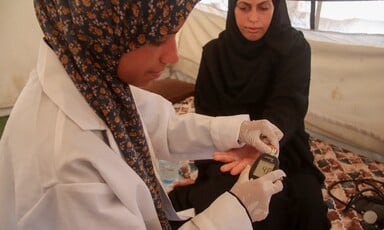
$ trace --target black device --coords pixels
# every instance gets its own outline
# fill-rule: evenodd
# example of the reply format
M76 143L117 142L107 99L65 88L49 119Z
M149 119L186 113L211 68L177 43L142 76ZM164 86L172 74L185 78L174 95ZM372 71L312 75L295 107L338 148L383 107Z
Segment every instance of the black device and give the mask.
M262 153L252 166L249 173L249 178L255 179L260 177L274 170L278 169L279 165L279 161L277 157L273 155L265 153Z
M345 206L344 212L350 210L348 209L353 209L362 215L363 219L360 223L364 230L383 230L384 228L384 182L380 181L370 178L365 178L361 179L356 179L336 181L328 187L328 192L331 197ZM345 182L350 187L351 182L356 191L354 195L350 196L348 203L340 199L333 194L332 191L335 186L340 184L342 186Z
M357 211L363 215L363 220L360 222L364 230L380 230L384 229L384 202L383 197L377 196L369 196L359 195L352 198L353 200L349 205Z

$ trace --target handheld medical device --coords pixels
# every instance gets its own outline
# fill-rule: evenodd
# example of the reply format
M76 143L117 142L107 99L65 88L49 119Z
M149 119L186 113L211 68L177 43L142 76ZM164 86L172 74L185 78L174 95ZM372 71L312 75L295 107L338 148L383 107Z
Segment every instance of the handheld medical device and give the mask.
M278 169L279 165L279 161L276 155L277 155L275 150L270 153L264 153L259 156L259 157L252 166L249 173L249 178L255 179L260 177L274 170Z

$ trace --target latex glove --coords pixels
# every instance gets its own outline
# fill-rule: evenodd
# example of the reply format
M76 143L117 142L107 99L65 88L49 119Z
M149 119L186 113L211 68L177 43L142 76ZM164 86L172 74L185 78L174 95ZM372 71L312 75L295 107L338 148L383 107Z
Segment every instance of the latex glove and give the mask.
M283 185L280 179L286 176L282 170L276 170L269 173L261 177L254 180L249 180L249 174L250 166L248 165L243 171L240 175L239 179L235 184L230 191L233 194L239 199L246 208L253 222L256 221L260 221L264 219L268 216L269 210L269 206L270 200L272 195L278 193L283 189Z
M276 154L279 152L279 142L283 136L283 133L273 124L267 120L263 119L264 120L245 121L241 124L239 136L239 140L254 147L258 150L263 153L270 153L274 151L270 144L275 148Z

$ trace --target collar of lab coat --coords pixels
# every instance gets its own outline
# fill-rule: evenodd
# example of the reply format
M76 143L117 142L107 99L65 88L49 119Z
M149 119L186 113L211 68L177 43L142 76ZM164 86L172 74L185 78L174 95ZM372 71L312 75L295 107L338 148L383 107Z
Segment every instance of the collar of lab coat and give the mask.
M80 126L84 130L106 130L107 128L105 122L100 119L78 90L60 62L57 56L49 46L42 40L40 47L37 68L37 73L42 86L43 90L52 100L66 115Z

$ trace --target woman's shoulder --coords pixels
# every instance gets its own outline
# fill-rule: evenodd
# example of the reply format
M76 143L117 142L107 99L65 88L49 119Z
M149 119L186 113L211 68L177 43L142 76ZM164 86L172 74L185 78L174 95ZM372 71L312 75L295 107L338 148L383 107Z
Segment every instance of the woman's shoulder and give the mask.
M310 48L310 44L309 43L305 37L303 32L300 30L294 29L294 30L296 34L296 43L295 41L294 46L299 47L300 47L308 49Z
M293 55L298 55L298 53L302 53L305 54L310 55L311 51L311 48L309 43L305 37L302 31L294 29L293 37L293 41L289 50L287 53L288 56Z

